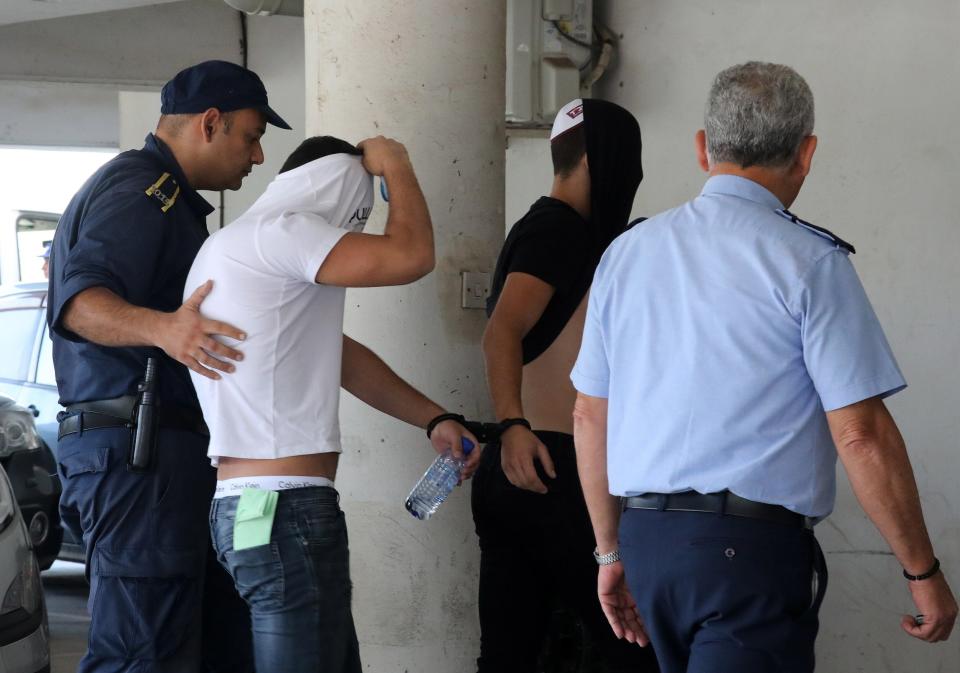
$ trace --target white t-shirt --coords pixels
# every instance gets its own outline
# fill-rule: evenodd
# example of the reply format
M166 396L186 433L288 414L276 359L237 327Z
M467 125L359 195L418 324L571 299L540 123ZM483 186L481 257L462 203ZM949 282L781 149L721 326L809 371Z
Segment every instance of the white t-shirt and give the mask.
M196 257L186 282L185 299L209 278L215 283L200 309L204 316L233 324L248 336L239 343L223 336L218 339L244 352L233 373L223 373L219 382L190 372L211 436L208 453L215 466L219 456L270 459L306 454L341 451L338 414L341 377L342 331L345 289L315 283L317 270L343 235L363 228L372 207L372 178L362 167L360 157L335 153L277 176L250 209L231 224L209 237Z

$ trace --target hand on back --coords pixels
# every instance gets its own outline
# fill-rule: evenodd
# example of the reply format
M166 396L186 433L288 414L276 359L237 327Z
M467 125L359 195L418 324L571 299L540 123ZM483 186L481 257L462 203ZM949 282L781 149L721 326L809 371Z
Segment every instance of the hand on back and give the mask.
M225 358L239 361L243 359L242 353L214 339L214 335L223 335L242 342L246 334L229 324L203 317L200 312L201 303L213 288L213 282L209 280L193 292L177 311L165 314L160 333L156 337L157 345L168 355L197 373L212 379L220 379L220 374L216 370L229 373L235 371L235 366Z

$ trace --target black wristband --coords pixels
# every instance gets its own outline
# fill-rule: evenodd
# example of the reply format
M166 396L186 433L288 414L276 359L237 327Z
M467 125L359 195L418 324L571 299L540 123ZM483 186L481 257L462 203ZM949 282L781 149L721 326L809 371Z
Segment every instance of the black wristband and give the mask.
M940 569L940 561L935 556L934 562L930 570L919 575L910 575L904 568L903 575L907 580L914 581L919 581L928 579L936 574Z
M511 427L518 425L525 427L528 430L532 430L531 425L525 418L519 417L517 418L509 418L501 420L498 424L500 429L501 434Z
M428 439L431 437L432 432L438 424L447 420L454 420L463 425L467 422L463 415L452 413L442 413L429 421L426 428L426 432Z

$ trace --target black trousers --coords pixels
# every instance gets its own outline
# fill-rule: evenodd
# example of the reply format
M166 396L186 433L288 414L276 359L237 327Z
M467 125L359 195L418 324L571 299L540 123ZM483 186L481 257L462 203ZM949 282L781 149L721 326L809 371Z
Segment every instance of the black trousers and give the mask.
M501 469L501 450L498 443L487 444L472 485L472 509L481 550L479 609L481 632L480 673L535 673L553 615L558 608L575 613L582 624L589 661L584 670L641 673L657 671L653 650L617 640L603 614L597 596L597 566L592 556L595 543L576 468L575 454L572 435L537 431L537 435L549 449L558 477L553 481L537 468L549 491L545 496L512 486ZM567 661L562 670L577 670Z

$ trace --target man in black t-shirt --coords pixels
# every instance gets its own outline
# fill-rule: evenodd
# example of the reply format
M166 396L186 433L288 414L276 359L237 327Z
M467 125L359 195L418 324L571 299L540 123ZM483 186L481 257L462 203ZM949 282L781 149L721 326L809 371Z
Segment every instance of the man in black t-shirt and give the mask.
M638 673L658 670L653 652L616 639L604 618L596 593L597 567L591 554L595 541L577 473L572 432L572 412L576 394L568 377L580 347L588 291L599 259L610 242L625 230L635 193L642 178L640 129L631 113L607 101L576 99L559 111L550 138L555 177L550 196L540 198L510 232L497 262L488 309L490 320L482 341L489 387L503 432L500 441L487 446L474 479L472 495L473 513L481 549L480 594L481 653L478 661L479 673L532 673L550 664L542 657L553 614L559 608L577 615L584 627L585 647L598 670Z

